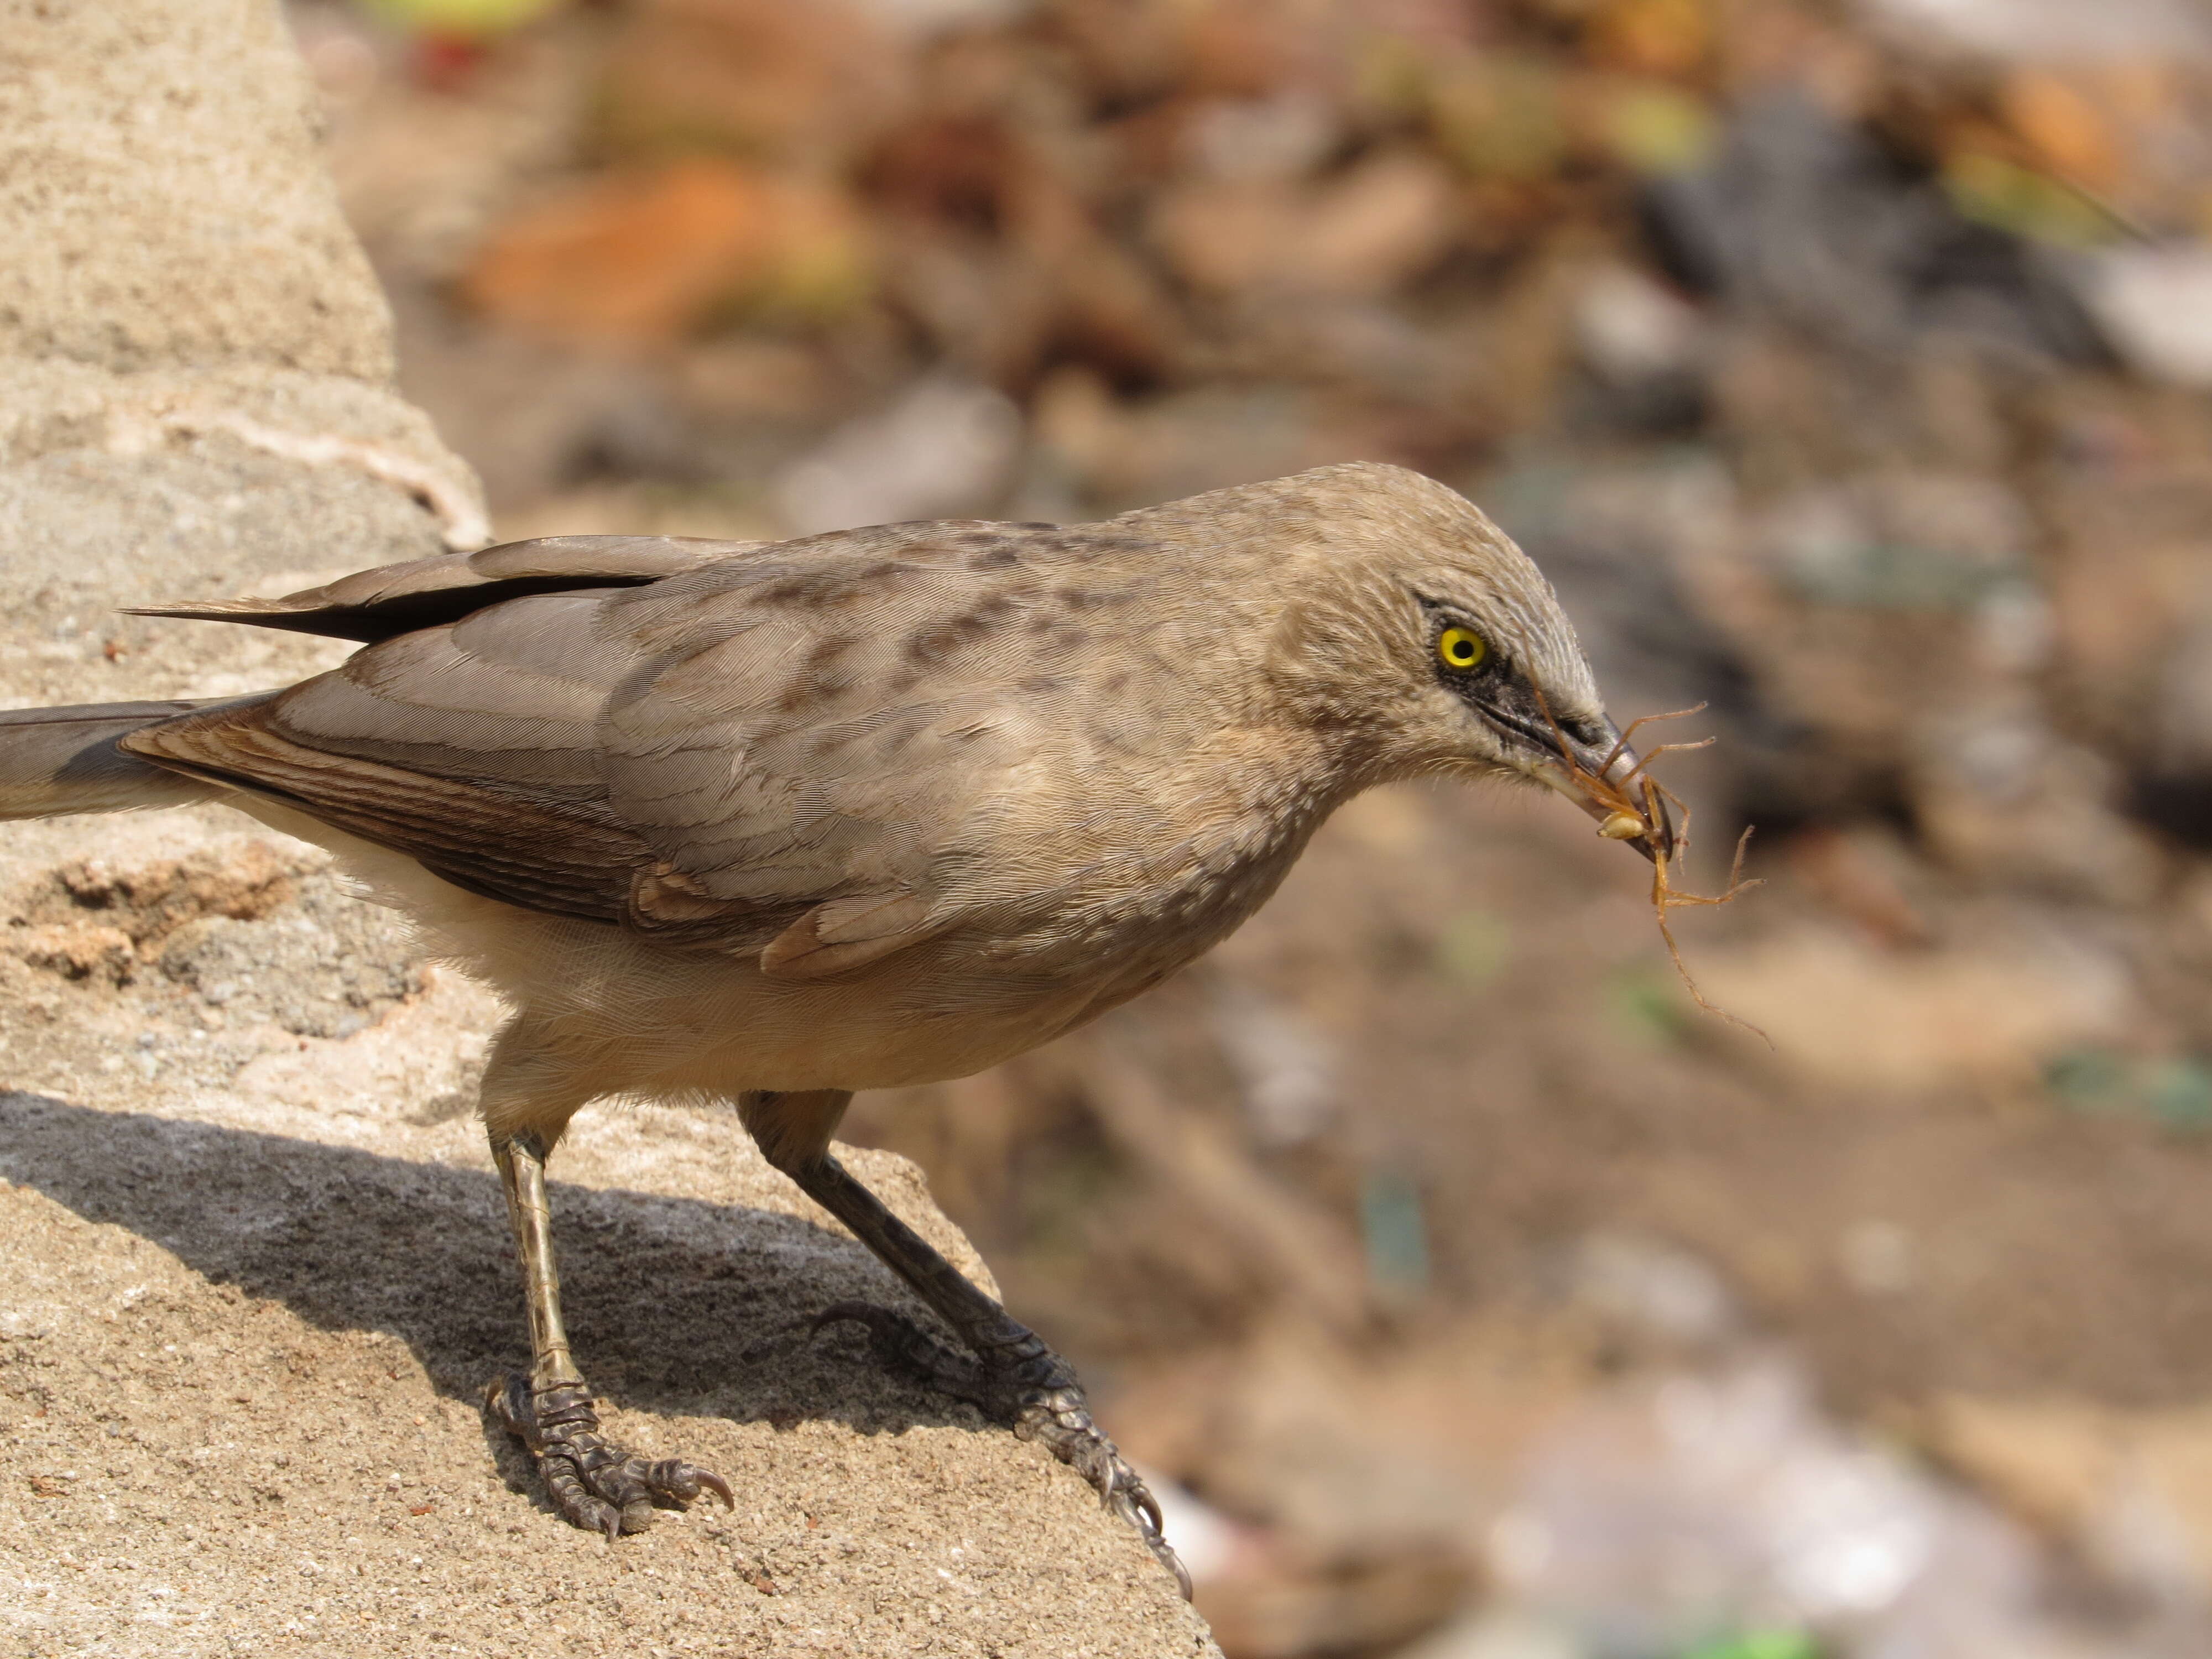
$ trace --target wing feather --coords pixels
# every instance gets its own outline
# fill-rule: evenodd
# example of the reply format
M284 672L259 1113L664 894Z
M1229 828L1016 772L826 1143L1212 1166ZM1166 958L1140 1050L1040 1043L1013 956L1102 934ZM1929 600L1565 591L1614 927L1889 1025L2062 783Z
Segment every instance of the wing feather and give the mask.
M477 781L457 781L297 743L274 726L278 698L251 706L232 705L144 728L122 741L127 750L188 773L234 784L295 804L321 822L409 854L454 884L534 909L608 921L622 918L629 892L628 872L650 860L637 836L601 809L585 804L551 801L526 791Z
M594 536L542 538L380 567L281 598L193 602L126 608L129 614L235 623L374 642L453 621L506 599L559 591L643 586L715 561L743 555L769 544L682 538Z
M477 555L369 573L294 598L318 632L386 624L467 603L465 613L374 641L339 668L258 703L163 722L132 738L133 750L180 769L283 796L324 821L410 854L456 884L534 908L611 921L653 939L761 951L767 971L800 979L851 969L956 925L969 905L984 816L1016 786L1037 727L1021 708L1034 678L1042 581L1009 566L1006 526L883 527L769 547L601 538L516 544ZM503 582L576 579L587 567L598 578L590 590L515 594Z

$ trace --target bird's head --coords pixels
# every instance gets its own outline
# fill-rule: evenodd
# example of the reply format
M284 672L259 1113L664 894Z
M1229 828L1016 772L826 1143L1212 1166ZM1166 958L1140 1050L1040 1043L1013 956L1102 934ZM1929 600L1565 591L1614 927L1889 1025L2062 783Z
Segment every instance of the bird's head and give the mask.
M1401 468L1356 463L1322 469L1276 483L1297 551L1287 568L1289 599L1271 633L1268 670L1309 722L1340 734L1367 781L1437 774L1516 780L1556 788L1621 836L1618 808L1587 787L1593 776L1620 781L1637 763L1606 711L1571 625L1535 563L1468 501L1437 482ZM1650 859L1672 854L1675 831L1656 803L1644 833L1622 836Z

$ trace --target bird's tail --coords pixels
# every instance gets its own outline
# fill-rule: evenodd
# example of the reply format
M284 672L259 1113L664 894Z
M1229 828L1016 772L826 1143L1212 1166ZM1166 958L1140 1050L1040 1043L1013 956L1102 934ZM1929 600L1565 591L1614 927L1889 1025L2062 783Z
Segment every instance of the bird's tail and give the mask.
M178 805L220 797L220 787L165 769L118 748L118 739L143 727L231 699L150 702L0 711L0 820Z

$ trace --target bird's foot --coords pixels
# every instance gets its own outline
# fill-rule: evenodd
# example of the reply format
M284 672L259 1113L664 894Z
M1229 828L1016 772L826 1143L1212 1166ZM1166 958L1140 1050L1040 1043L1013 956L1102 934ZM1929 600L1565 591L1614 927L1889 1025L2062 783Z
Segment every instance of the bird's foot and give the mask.
M518 1373L494 1382L485 1390L485 1407L533 1455L550 1497L562 1516L579 1528L603 1532L610 1540L620 1534L642 1531L651 1524L656 1504L683 1508L710 1489L729 1507L734 1507L731 1488L719 1474L678 1459L648 1461L603 1437L589 1391L580 1383L557 1383L533 1389L528 1376Z
M1004 1340L992 1342L973 1355L951 1348L902 1314L868 1304L845 1301L823 1310L812 1323L816 1332L833 1322L852 1322L866 1328L876 1358L1011 1425L1018 1438L1038 1440L1090 1483L1106 1505L1134 1528L1154 1555L1175 1577L1187 1600L1193 1593L1189 1574L1164 1536L1161 1509L1144 1481L1091 1418L1085 1393L1072 1367L1033 1333L1008 1319Z

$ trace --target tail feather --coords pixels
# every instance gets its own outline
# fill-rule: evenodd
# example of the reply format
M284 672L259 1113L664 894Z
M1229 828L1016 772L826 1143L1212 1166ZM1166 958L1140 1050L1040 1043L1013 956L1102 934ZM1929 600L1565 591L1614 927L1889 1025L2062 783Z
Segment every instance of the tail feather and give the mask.
M173 771L118 749L118 739L143 727L234 699L204 699L194 701L151 702L0 711L0 820L178 805L221 797L219 787Z

